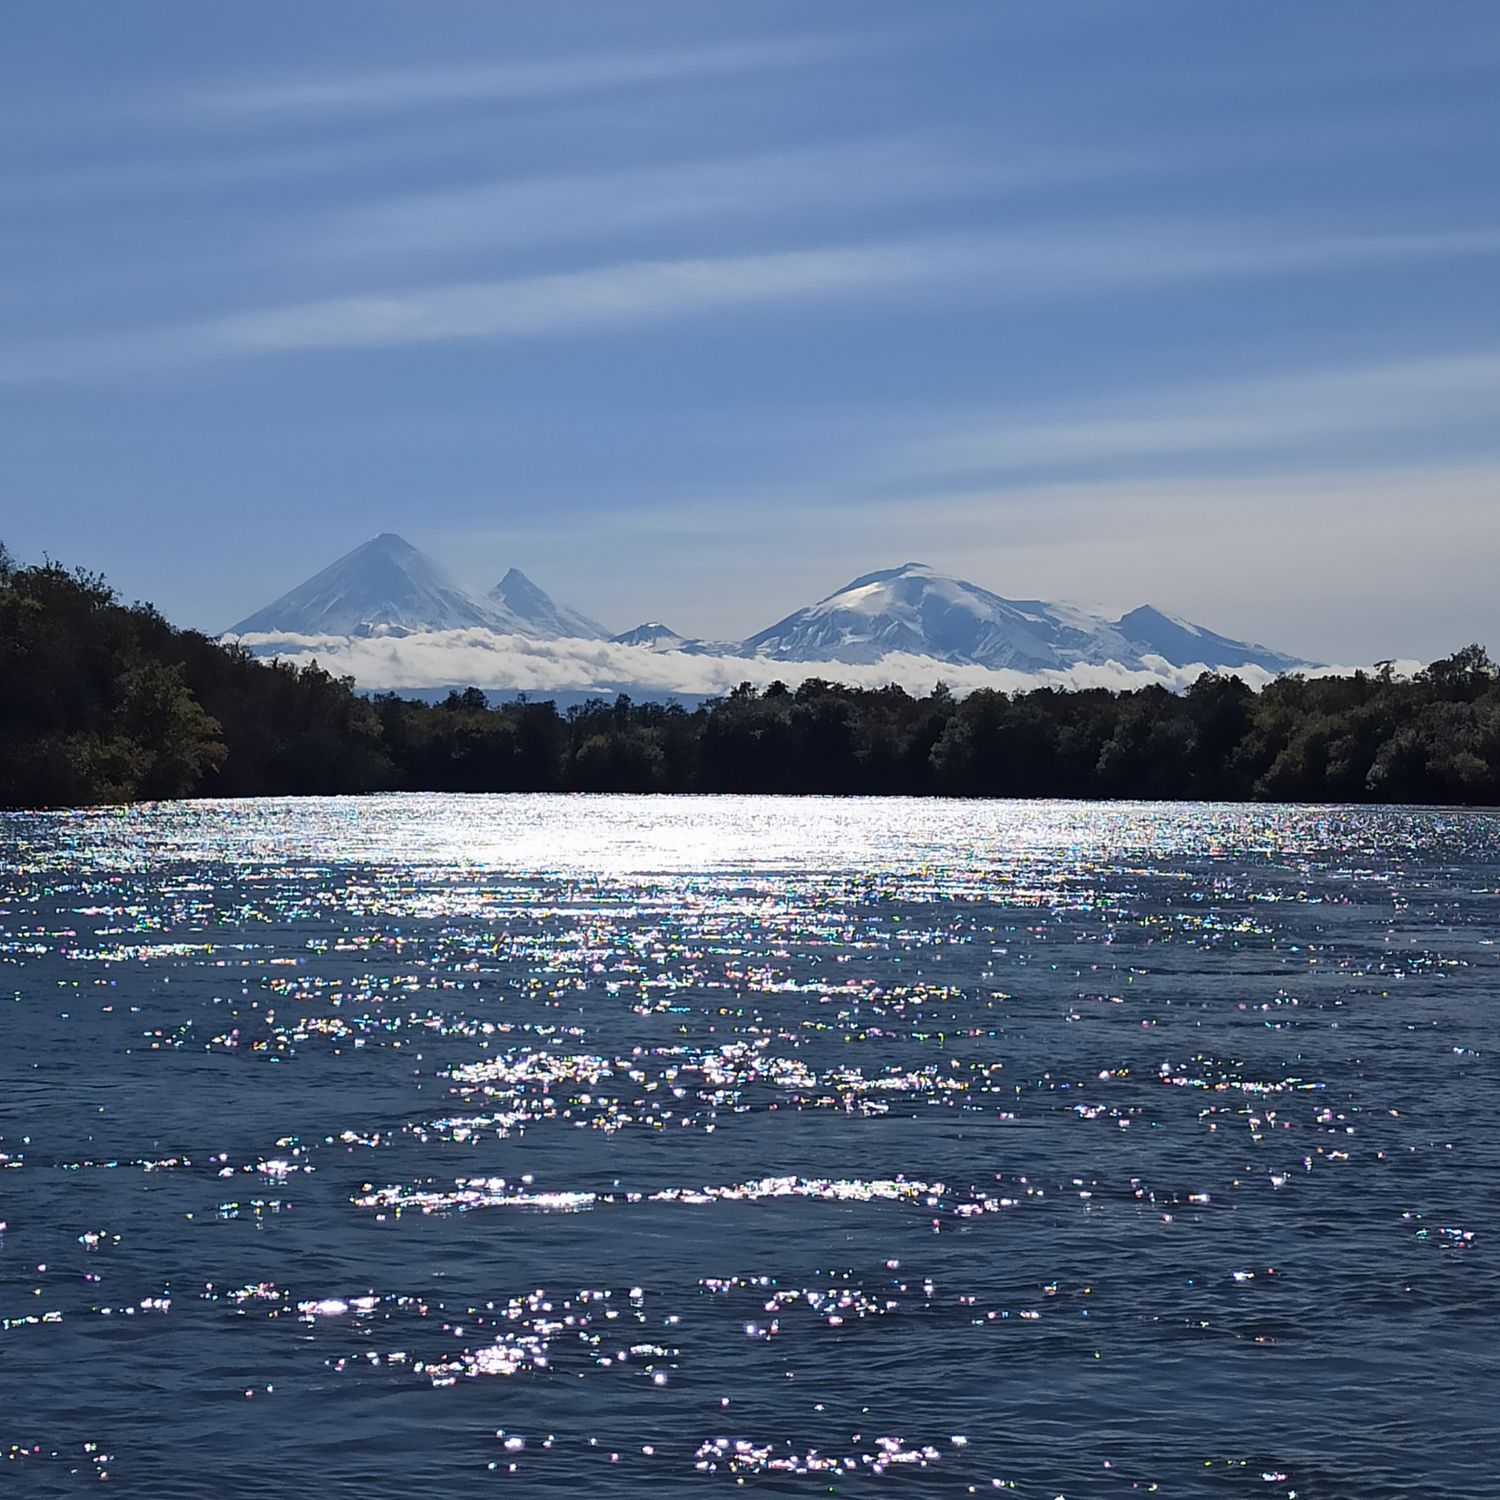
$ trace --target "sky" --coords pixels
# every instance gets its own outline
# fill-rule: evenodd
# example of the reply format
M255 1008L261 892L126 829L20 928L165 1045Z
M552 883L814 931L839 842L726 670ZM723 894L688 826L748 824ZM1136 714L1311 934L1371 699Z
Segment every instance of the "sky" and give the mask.
M219 631L379 531L396 531L481 589L512 567L619 631L653 618L687 635L738 639L865 572L917 559L1011 597L1158 608L1323 662L1436 657L1476 639L1500 651L1500 233L1500 7L1491 0L1256 0L1255 5L1057 0L739 4L336 0L207 7L198 0L9 7L0 74L0 535L16 556L88 566L182 624Z

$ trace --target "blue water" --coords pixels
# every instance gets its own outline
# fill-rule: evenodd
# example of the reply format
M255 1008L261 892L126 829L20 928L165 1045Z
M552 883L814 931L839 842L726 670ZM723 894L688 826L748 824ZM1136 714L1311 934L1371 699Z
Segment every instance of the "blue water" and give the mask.
M399 797L201 805L0 818L0 1494L354 1496L686 1493L1346 1497L1500 1494L1500 1153L1496 1135L1500 818L1434 811L714 798Z

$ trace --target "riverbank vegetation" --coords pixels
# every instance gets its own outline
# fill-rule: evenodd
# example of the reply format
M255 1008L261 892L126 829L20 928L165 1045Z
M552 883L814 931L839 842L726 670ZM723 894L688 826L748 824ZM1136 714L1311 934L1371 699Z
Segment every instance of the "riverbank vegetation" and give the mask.
M1256 693L1234 676L1205 674L1182 695L1154 686L1117 694L1103 689L911 694L898 687L856 688L816 679L758 690L747 684L699 708L604 698L562 711L548 701L490 702L472 687L431 704L390 695L367 697L317 667L273 663L170 624L149 605L124 605L100 576L57 566L17 567L0 548L0 807L42 807L195 796L332 794L393 790L474 791L529 790L756 792L1500 804L1500 671L1479 646L1468 647L1407 679L1383 672L1314 678L1286 675Z

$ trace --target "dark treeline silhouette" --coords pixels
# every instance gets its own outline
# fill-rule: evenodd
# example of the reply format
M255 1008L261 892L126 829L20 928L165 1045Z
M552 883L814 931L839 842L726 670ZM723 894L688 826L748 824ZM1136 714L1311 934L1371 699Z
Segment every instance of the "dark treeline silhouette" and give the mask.
M1468 647L1408 679L1381 672L1312 679L1290 674L1255 692L1234 676L1204 674L1182 695L1155 686L1124 692L1043 688L1012 694L984 689L956 699L944 686L918 698L898 687L854 688L818 679L758 690L746 684L698 709L601 698L560 713L551 701L490 704L472 687L433 705L389 695L367 698L319 668L266 662L196 632L177 630L149 605L123 605L100 576L57 566L17 567L0 546L0 807L40 807L193 796L288 795L377 791L592 790L1500 803L1500 671L1479 646Z

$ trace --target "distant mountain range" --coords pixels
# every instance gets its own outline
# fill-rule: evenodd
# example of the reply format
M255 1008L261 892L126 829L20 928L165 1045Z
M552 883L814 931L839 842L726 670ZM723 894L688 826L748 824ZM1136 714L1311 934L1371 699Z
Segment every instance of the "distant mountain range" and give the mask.
M446 631L477 630L541 640L582 639L665 652L806 662L875 663L896 652L951 664L1031 673L1113 663L1130 670L1152 670L1160 663L1221 669L1256 667L1275 673L1312 663L1258 644L1234 640L1146 605L1115 618L1067 604L1011 600L916 562L865 575L740 642L712 642L684 636L655 620L614 636L590 617L552 598L514 567L483 597L462 589L437 563L391 532L365 543L230 629L230 636L395 637Z

